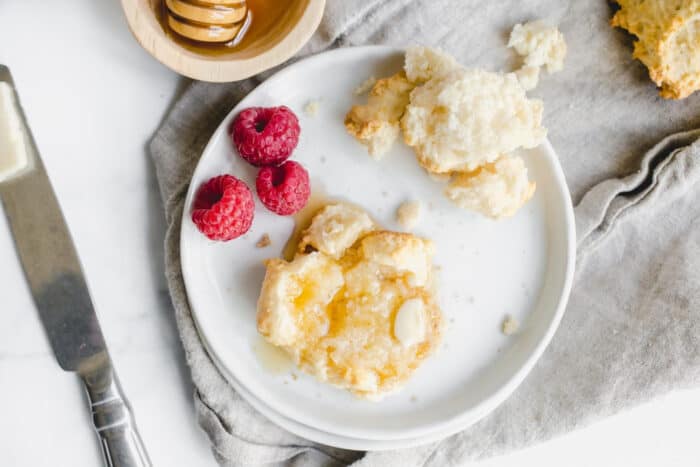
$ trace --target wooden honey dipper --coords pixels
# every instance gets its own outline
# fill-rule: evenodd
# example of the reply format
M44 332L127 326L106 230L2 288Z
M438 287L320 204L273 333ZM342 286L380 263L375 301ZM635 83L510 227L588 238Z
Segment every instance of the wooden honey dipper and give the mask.
M167 22L172 31L184 37L198 42L215 43L225 43L233 41L232 45L237 44L246 31L250 23L251 15L244 0L164 0L167 8Z

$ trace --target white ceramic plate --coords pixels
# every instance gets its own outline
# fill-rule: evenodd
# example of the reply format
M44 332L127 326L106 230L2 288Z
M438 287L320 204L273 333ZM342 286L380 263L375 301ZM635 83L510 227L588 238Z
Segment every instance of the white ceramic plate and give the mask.
M231 112L213 135L194 174L185 205L181 241L183 275L196 322L212 356L231 382L284 418L314 430L346 438L383 441L417 439L474 423L504 400L525 377L549 341L561 317L569 293L574 267L574 225L570 197L555 154L547 142L536 149L521 152L538 187L536 195L514 218L495 222L457 208L442 196L442 186L424 174L410 150L399 143L381 162L373 161L343 128L343 116L356 99L351 91L368 76L386 76L401 68L402 53L385 47L364 47L335 50L295 63L258 87ZM226 130L239 109L252 106L273 106L285 104L299 115L303 134L293 157L310 171L313 190L362 205L387 228L400 229L393 218L397 205L408 199L420 199L426 208L416 233L433 239L437 248L435 263L441 267L439 297L447 326L441 350L423 364L403 391L379 403L358 400L348 393L317 382L313 378L296 372L298 379L290 379L290 371L270 372L255 325L255 306L264 273L263 259L279 255L293 228L293 219L276 216L257 203L253 227L245 236L228 243L213 243L201 235L188 218L195 189L210 177L229 172L254 187L255 169L237 157ZM500 332L500 324L507 313L522 323L518 334L506 338ZM254 245L264 232L270 234L273 246L259 250ZM318 100L319 112L311 118L302 111L305 103Z
M314 442L345 449L368 451L375 451L413 447L442 439L463 429L462 425L449 426L439 431L420 437L389 440L374 440L346 437L321 431L282 416L260 401L243 386L236 382L236 389L253 407L276 424L289 431Z
M228 379L242 396L257 410L269 419L281 427L299 436L318 443L345 449L369 451L374 451L405 448L420 445L441 439L460 430L460 427L442 430L422 437L391 440L372 440L342 436L318 430L285 417L276 412L249 392L246 388L235 380L226 369L222 367L220 361L214 359L215 363L222 373L227 375ZM209 350L209 346L205 339L205 347Z

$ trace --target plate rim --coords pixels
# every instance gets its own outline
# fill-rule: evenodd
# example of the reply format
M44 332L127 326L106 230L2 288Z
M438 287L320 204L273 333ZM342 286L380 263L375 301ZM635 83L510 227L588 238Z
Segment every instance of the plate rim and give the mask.
M540 145L550 160L557 196L563 203L564 218L561 223L565 228L564 236L566 244L566 264L562 286L556 299L557 304L553 317L533 350L518 370L511 375L498 389L471 409L421 428L414 428L398 436L386 436L358 437L352 434L325 429L302 422L264 401L260 401L280 416L317 431L351 439L357 439L371 441L406 441L417 440L445 432L444 436L456 433L477 422L493 410L510 396L530 372L549 344L562 319L572 287L576 260L576 234L573 207L567 183L557 156L548 139ZM202 152L192 175L183 206L183 214L180 227L180 259L184 285L195 327L203 343L208 355L227 381L235 388L242 386L246 387L243 396L253 407L257 406L251 400L247 386L237 380L217 357L207 340L202 330L188 289L189 263L185 254L185 224L189 218L186 214L186 209L190 205L195 189L192 182L201 165L203 156L209 152L215 140L231 115L243 108L254 93L283 80L298 69L320 61L327 60L329 56L367 54L382 54L389 55L403 52L405 48L380 45L370 45L332 49L304 58L282 69L258 85L244 97L226 114L210 137ZM303 437L305 436L289 427L283 427Z
M381 440L375 439L356 438L334 433L326 432L287 417L275 411L252 393L233 376L229 374L227 380L242 397L257 411L270 421L293 434L314 442L338 448L362 451L382 451L415 447L439 441L463 430L468 427L450 425L444 429L415 438L410 437L406 438ZM222 374L226 374L227 370L223 366L218 359L212 358L214 365ZM209 343L200 334L205 348L209 350Z

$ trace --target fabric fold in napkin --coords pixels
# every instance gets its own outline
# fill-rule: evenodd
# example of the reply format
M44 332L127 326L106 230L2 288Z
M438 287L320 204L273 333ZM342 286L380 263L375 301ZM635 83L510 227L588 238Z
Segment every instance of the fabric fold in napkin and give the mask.
M371 43L420 44L443 47L467 65L505 69L516 59L504 48L508 30L514 23L532 19L537 12L547 11L550 22L559 25L570 47L564 72L543 78L535 93L545 100L545 127L560 158L577 207L578 263L573 293L559 329L540 361L516 392L492 414L464 432L437 443L398 451L362 453L321 446L286 432L255 411L226 382L205 351L194 326L180 269L179 235L184 199L192 173L206 142L222 119L263 77L230 84L193 83L179 99L149 145L166 211L166 274L178 326L195 387L195 403L200 425L209 435L216 458L224 466L267 465L395 467L460 465L468 460L502 453L545 440L667 391L696 384L700 379L700 209L697 201L700 178L700 131L687 131L662 139L664 135L700 126L697 95L673 104L659 99L642 66L632 61L629 39L607 25L612 12L604 2L433 0L359 0L352 2L329 0L322 25L304 54L330 47Z

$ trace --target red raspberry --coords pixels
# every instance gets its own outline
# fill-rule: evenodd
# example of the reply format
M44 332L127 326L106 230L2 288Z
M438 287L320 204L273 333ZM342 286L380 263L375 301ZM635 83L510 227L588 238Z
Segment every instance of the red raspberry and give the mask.
M256 189L261 202L270 210L280 215L291 215L302 209L308 201L310 194L310 185L308 173L298 162L288 161L277 167L265 167L260 170L256 179Z
M233 142L241 156L252 165L260 167L280 164L288 158L298 143L300 131L298 119L292 111L285 106L268 108L256 107L248 108L242 111L236 116L231 129Z
M195 196L192 220L200 231L206 236L212 240L228 241L238 237L247 232L251 226L254 214L254 202L252 193L245 183L230 175L223 175L212 178L201 186Z

